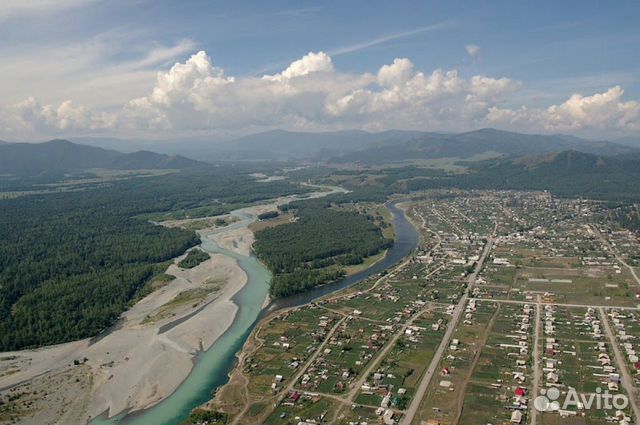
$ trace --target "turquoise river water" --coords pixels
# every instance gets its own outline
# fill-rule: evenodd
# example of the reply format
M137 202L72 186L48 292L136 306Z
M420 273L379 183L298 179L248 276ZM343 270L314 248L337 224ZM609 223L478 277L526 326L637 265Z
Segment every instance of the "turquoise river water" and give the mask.
M234 365L235 355L242 347L248 336L259 319L268 312L278 309L308 303L315 299L356 283L396 263L412 251L418 244L417 232L393 202L387 205L393 214L396 239L394 246L388 250L385 258L368 269L344 279L304 294L276 301L264 308L263 305L268 293L268 286L271 276L270 272L252 255L246 256L221 248L209 237L202 237L202 248L211 253L218 253L234 258L247 275L247 283L233 298L239 309L231 327L207 350L199 353L194 363L194 367L191 372L174 393L151 408L130 414L124 413L108 419L96 418L90 425L176 425L186 418L191 410L210 399L214 390L228 381L228 374ZM219 231L227 231L241 227L245 227L256 220L256 216L243 209L231 213L240 220ZM343 191L343 188L332 187L330 192L319 192L311 195L315 197Z

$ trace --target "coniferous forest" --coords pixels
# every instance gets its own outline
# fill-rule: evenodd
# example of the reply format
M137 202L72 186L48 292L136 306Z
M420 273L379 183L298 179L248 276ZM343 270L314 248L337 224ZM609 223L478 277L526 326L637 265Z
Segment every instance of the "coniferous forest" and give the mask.
M190 269L195 267L201 263L208 260L211 256L209 254L199 249L192 249L188 254L183 260L178 263L178 267Z
M197 214L212 210L226 212L238 206L268 198L307 191L298 185L285 182L258 183L241 172L221 167L203 172L174 174L157 177L135 178L100 187L78 191L26 196L0 201L0 319L0 351L4 351L64 342L95 335L114 323L150 279L166 270L167 262L200 242L194 231L166 228L154 224L147 219L150 214L158 217Z
M362 263L364 258L373 255L390 246L394 242L384 238L380 229L364 215L348 211L341 211L331 208L322 200L299 201L284 208L295 210L297 221L262 230L256 233L255 251L257 255L268 267L274 275L271 282L270 292L273 297L280 297L290 295L336 279L344 275L343 266L358 264Z

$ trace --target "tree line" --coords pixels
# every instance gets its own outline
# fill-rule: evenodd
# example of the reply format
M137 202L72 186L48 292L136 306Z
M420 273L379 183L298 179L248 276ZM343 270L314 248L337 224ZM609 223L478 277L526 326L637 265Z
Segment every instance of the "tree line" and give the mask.
M201 263L208 260L211 256L209 254L197 248L190 251L184 259L178 263L178 267L188 269L194 268Z
M259 182L230 167L220 167L200 172L187 172L155 177L135 178L88 190L28 196L0 201L0 330L0 352L65 342L96 335L114 323L120 315L137 297L153 277L165 271L169 261L200 242L196 232L155 225L146 219L149 214L168 215L215 203L218 209L229 212L235 205L309 190L288 182Z
M336 279L344 275L344 266L362 263L365 257L373 255L390 246L394 242L384 238L380 229L367 216L349 211L340 211L330 207L331 200L319 200L296 201L282 208L286 210L294 210L296 217L296 221L256 232L256 240L254 247L256 254L274 274L270 287L270 292L273 297L280 297L290 295Z

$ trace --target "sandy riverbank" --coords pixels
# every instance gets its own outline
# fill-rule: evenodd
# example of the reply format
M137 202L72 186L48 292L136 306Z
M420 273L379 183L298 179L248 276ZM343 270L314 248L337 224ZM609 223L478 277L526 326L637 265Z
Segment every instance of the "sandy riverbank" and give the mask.
M140 301L124 314L115 329L93 342L88 339L35 350L0 353L0 398L6 400L11 396L19 396L11 402L12 414L3 416L0 411L0 424L13 416L11 423L22 424L56 424L63 425L84 424L99 415L113 416L124 411L142 410L154 405L175 391L192 370L194 356L200 351L207 349L231 326L239 309L231 299L247 283L247 276L233 258L220 254L213 254L211 259L190 270L183 270L175 266L184 256L177 258L167 272L177 278ZM245 226L218 227L207 227L209 218L203 219L183 220L162 224L169 226L184 226L199 229L202 237L212 239L221 247L242 255L249 255L254 240L252 231ZM278 205L296 199L296 196L278 198L266 204L246 209L245 212L256 215L276 209ZM233 221L241 218L225 215Z
M88 339L46 348L0 354L0 388L3 394L21 394L30 404L18 410L25 414L16 423L65 424L86 423L89 419L106 412L111 416L125 410L137 410L149 407L172 393L192 370L194 356L200 351L208 349L233 322L238 307L230 300L246 283L246 275L233 258L214 253L211 259L190 270L183 270L172 264L167 272L177 278L144 298L123 315L117 329L93 343ZM34 392L51 396L31 397ZM61 385L65 385L66 391L59 390ZM80 361L81 365L74 365L74 360Z

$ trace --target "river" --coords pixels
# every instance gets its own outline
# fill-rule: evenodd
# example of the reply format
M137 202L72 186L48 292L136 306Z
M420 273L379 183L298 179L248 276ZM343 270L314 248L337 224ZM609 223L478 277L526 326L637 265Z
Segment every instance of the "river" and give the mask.
M395 202L386 204L394 217L395 243L387 252L384 258L367 269L333 283L322 286L307 292L271 302L265 309L263 305L268 293L268 285L272 274L253 255L246 256L220 248L211 238L203 238L202 248L211 253L220 253L234 258L247 275L247 283L232 299L240 307L233 323L217 341L207 350L200 353L195 360L194 367L189 375L173 394L149 409L127 415L122 414L109 419L95 419L90 425L176 425L186 418L192 409L211 399L214 390L228 381L228 375L235 363L235 355L241 348L260 318L272 311L284 308L306 304L318 298L354 284L398 262L418 246L419 239L418 234ZM228 230L248 225L258 218L243 209L232 212L239 220L223 229ZM331 192L319 192L311 196L322 196L344 190L333 186Z

